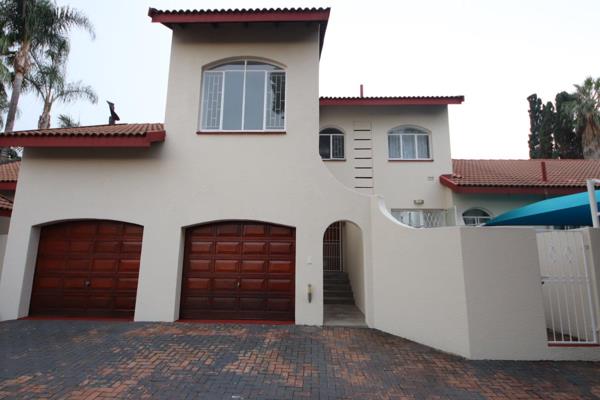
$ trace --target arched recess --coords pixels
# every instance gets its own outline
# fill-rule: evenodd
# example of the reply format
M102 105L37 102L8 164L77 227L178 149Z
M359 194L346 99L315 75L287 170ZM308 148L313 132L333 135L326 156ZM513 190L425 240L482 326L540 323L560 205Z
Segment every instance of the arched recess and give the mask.
M345 220L332 222L326 230L323 237L323 259L325 324L335 324L364 325L366 308L366 277L364 265L364 255L363 234L361 228L353 222Z
M195 320L272 320L295 321L295 228L261 221L228 220L200 224L185 228L185 240L179 315L180 319Z
M83 219L49 223L39 226L39 240L29 310L30 315L134 318L138 282L143 232L143 226L120 221L92 219Z
M472 226L478 226L484 224L492 218L492 214L487 210L483 208L479 207L474 207L468 209L462 213L462 218L465 225Z

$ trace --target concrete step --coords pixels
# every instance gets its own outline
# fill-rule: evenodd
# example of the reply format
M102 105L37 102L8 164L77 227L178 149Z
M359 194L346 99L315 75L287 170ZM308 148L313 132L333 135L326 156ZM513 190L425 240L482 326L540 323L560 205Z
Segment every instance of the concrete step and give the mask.
M343 298L337 297L327 298L328 297L324 298L324 304L354 304L354 299L352 298Z
M324 289L344 289L351 290L351 286L349 282L333 282L335 283L328 282L324 282Z

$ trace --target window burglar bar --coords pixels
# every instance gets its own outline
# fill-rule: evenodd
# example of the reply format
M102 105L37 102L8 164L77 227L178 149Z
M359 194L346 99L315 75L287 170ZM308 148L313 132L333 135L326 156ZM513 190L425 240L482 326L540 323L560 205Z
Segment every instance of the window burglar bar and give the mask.
M595 310L593 282L591 278L585 246L582 232L574 231L556 231L537 233L542 279L546 324L549 344L598 344L598 329Z
M323 265L324 271L343 271L343 241L342 236L343 222L335 222L328 227L324 235L323 244Z

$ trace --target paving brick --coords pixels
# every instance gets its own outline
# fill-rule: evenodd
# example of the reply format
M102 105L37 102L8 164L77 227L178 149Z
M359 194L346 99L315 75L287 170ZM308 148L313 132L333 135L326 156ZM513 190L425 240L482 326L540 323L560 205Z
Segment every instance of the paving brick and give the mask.
M291 326L168 323L124 323L81 321L24 321L0 322L0 399L77 399L94 400L119 398L150 399L390 399L600 399L600 363L582 362L537 362L469 361L374 330L355 328L326 328Z

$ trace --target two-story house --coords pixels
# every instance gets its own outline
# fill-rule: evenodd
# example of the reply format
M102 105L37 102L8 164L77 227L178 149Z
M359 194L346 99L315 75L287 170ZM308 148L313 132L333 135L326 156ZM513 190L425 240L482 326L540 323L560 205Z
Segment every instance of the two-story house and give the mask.
M343 268L352 288L351 300L364 315L366 324L443 350L475 358L594 358L586 349L547 350L535 232L527 230L485 229L452 226L436 229L413 229L408 226L437 226L453 218L447 210L454 208L452 192L439 181L452 170L449 140L448 105L462 103L463 97L319 98L319 65L330 9L286 9L149 11L150 18L173 31L164 123L118 124L13 132L0 137L0 146L24 146L0 281L0 320L40 316L124 317L140 321L215 320L291 321L300 324L323 325L327 300L346 302L345 282L326 279Z

